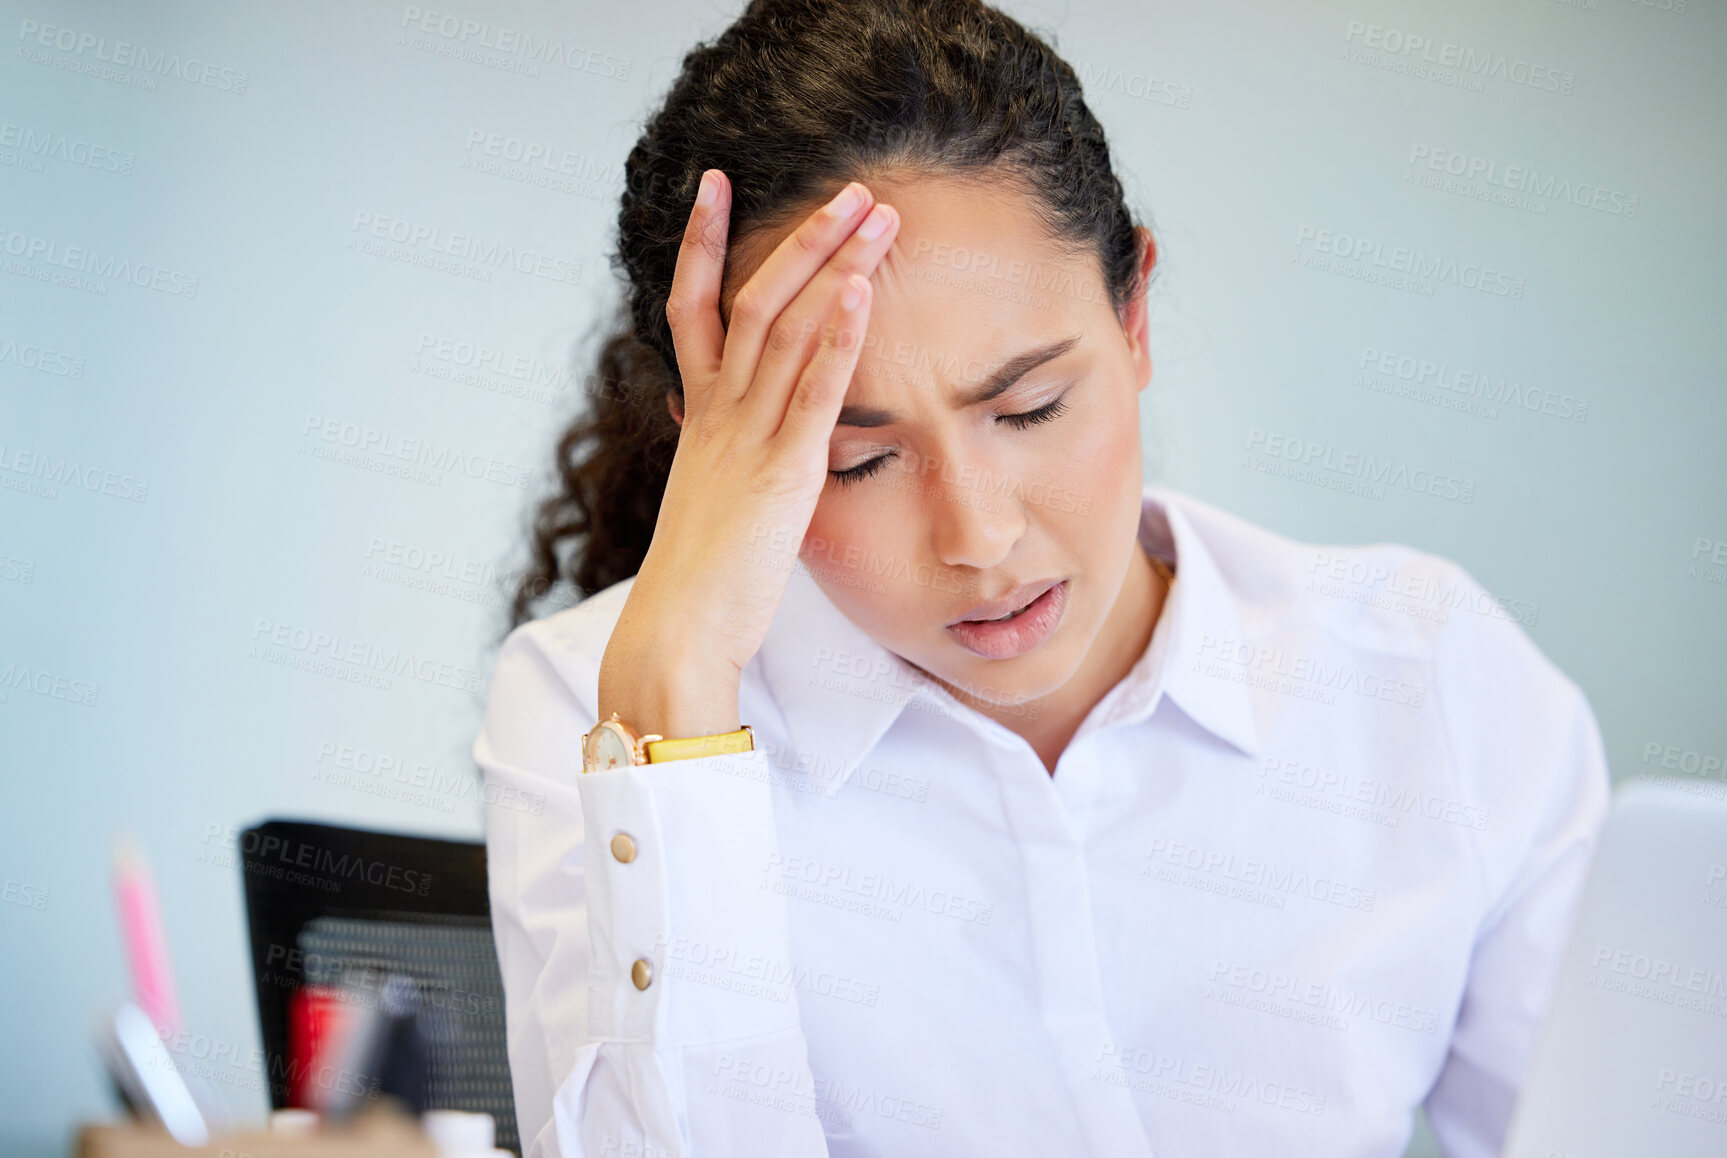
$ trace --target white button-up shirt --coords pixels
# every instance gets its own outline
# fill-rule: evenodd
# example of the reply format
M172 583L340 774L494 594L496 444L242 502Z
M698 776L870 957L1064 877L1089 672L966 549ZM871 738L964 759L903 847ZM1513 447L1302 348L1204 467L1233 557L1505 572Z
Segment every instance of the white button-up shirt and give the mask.
M843 617L804 569L795 573L762 648L743 674L739 707L758 749L583 775L580 738L595 722L599 662L632 580L513 632L500 651L475 755L490 782L536 808L486 810L490 887L521 1136L534 1156L1213 1156L1393 1158L1405 1149L1418 1103L1452 1158L1494 1158L1543 1013L1610 792L1603 745L1585 694L1538 651L1516 619L1454 562L1395 544L1341 547L1294 542L1166 487L1145 488L1140 540L1178 572L1145 654L1087 716L1050 773L1022 737L959 701Z

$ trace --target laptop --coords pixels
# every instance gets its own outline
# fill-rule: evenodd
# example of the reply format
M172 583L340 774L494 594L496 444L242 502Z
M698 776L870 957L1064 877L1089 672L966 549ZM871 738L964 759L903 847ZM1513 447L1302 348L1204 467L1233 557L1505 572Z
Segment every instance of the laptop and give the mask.
M1548 1012L1513 1112L1501 1158L1718 1158L1727 1154L1727 782L1688 776L1634 776L1619 784L1589 873Z

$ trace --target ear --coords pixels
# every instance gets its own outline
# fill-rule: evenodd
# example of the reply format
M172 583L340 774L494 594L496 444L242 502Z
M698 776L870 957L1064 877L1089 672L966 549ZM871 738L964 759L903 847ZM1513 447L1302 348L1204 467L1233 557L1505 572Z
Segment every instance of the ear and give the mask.
M667 391L666 398L669 412L677 424L682 427L684 418L683 409L678 393L674 388Z
M1157 258L1157 246L1154 238L1145 227L1139 226L1134 229L1139 246L1139 257L1138 261L1141 290L1124 308L1121 320L1139 384L1137 389L1143 391L1150 381L1152 366L1149 351L1148 332L1149 328L1146 290Z

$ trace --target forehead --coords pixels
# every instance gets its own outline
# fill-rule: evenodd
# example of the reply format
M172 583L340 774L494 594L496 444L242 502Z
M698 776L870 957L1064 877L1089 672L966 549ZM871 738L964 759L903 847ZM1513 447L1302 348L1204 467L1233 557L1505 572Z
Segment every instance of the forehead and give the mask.
M879 201L891 205L901 217L900 232L870 278L874 292L869 323L847 401L882 400L912 387L943 390L977 383L1011 354L1079 330L1083 319L1107 296L1095 254L1053 239L1021 186L998 178L924 177L864 180ZM726 305L765 258L822 200L800 207L791 221L748 237L729 251L721 301Z

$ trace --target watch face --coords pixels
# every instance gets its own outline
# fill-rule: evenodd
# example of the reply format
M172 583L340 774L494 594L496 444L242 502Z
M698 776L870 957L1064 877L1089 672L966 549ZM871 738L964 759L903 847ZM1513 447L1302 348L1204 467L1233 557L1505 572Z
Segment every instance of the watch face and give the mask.
M623 767L632 767L634 762L629 744L609 722L599 724L589 735L584 764L585 770L591 772Z

